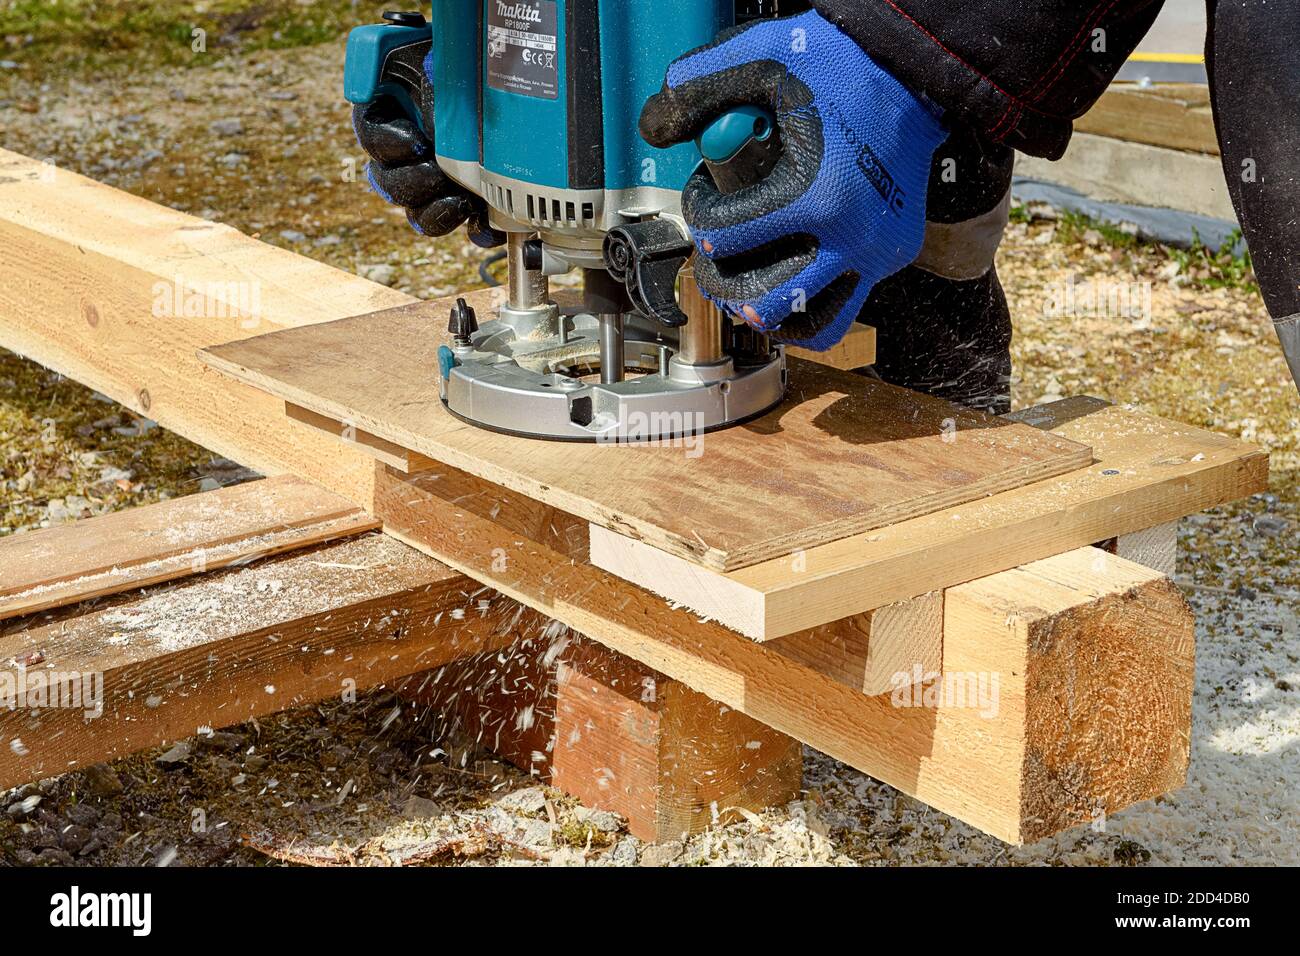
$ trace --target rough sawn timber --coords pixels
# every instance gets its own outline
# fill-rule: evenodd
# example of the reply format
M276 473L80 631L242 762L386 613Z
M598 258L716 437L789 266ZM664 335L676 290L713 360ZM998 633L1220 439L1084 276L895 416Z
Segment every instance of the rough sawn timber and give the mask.
M43 529L0 537L0 620L150 585L377 529L380 524L352 503L296 476L283 475Z

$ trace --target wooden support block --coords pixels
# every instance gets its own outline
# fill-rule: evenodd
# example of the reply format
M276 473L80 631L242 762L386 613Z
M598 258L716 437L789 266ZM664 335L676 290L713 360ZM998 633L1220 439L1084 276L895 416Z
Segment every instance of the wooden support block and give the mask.
M1098 820L1128 805L1169 792L1185 784L1189 758L1194 667L1194 616L1176 586L1161 574L1094 548L1086 548L947 590L945 610L945 682L954 677L1000 676L998 713L989 722L970 711L939 711L940 731L945 738L970 740L974 756L978 737L992 738L1015 749L1021 770L1015 783L994 777L990 799L1001 799L1008 813L1019 814L1019 840L1028 841L1079 823ZM977 757L967 765L972 777L988 772Z
M1012 417L1092 446L1098 462L1070 474L840 540L732 572L717 573L595 524L590 528L592 563L755 639L767 640L827 623L1113 537L1134 533L1267 489L1268 455L1260 448L1223 436L1082 396L1016 413Z
M292 420L328 434L359 449L377 460L406 474L412 474L427 470L437 464L430 459L357 428L352 423L337 421L290 402L285 402L285 414Z
M766 646L868 695L883 694L941 672L943 661L944 592L933 593L770 641Z
M609 809L628 817L630 832L646 840L663 841L680 838L738 818L738 809L756 812L797 799L802 779L802 747L799 742L599 644L580 640L562 657L557 674L556 741L552 764L553 782L591 806Z
M508 499L513 493L486 486L477 498L440 497L439 480L384 471L377 482L377 508L386 530L480 581L711 698L1009 842L1030 841L1176 787L1185 772L1192 684L1192 615L1177 589L1165 576L1094 548L1084 548L946 591L942 677L936 686L955 689L945 696L907 686L875 697L722 626L705 621L529 535L517 515L504 527L491 518L493 495ZM986 698L997 678L997 704Z
M76 607L0 625L0 790L196 734L201 727L220 727L348 692L359 691L511 642L520 606L496 597L470 600L463 576L384 536L371 535L206 575L102 603L91 609ZM49 706L51 686L66 706Z
M43 529L0 538L0 620L130 590L377 529L379 523L345 499L295 476L279 476Z
M442 718L441 735L472 740L590 807L610 810L626 817L631 834L651 842L681 838L738 817L738 809L756 812L797 798L801 782L802 746L796 741L653 670L551 622L524 621L513 630L521 636L509 648L456 663L420 678L414 693L418 701Z

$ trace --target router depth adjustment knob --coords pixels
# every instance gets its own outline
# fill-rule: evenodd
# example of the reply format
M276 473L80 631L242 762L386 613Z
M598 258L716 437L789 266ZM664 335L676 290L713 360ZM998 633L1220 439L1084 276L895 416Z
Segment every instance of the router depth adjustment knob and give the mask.
M651 219L614 228L605 237L603 252L606 268L613 279L624 284L634 309L672 329L686 324L687 317L678 306L675 292L677 275L694 249L692 242L671 220Z
M475 311L464 298L458 298L455 305L450 311L448 330L452 337L457 347L471 347L471 336L479 330Z

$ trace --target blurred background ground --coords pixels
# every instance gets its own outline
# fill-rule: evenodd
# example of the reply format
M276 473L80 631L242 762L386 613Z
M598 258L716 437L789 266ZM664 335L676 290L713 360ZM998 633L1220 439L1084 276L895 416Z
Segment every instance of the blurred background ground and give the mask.
M1121 232L1042 210L1019 209L998 263L1016 320L1016 407L1083 392L1258 442L1272 453L1271 492L1188 520L1181 529L1178 579L1198 615L1198 659L1191 778L1184 790L1028 848L1010 848L822 755L807 751L804 800L676 845L644 847L607 814L593 814L494 761L470 741L447 740L436 720L402 708L387 692L296 711L0 795L0 863L259 864L275 859L380 863L993 863L1300 863L1300 629L1296 534L1300 521L1300 407L1245 261L1141 245ZM365 187L340 88L344 32L377 17L381 7L349 0L216 0L206 3L0 0L0 144L420 296L432 297L479 286L482 254L459 235L434 241L420 237ZM0 350L0 534L10 534L243 480L243 470L18 356ZM1150 283L1151 315L1055 316L1049 305L1067 283Z

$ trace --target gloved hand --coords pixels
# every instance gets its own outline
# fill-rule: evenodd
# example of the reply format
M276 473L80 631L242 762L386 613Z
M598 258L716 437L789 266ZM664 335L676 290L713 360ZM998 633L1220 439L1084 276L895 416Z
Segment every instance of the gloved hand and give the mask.
M765 180L728 195L721 194L703 168L694 175L683 192L683 212L698 249L694 272L704 294L725 310L784 341L820 351L844 338L875 284L915 260L924 238L926 193L933 154L947 135L935 111L882 69L853 40L814 11L790 18L760 21L722 34L715 44L687 54L670 65L663 90L646 102L639 127L647 143L662 148L692 139L725 111L747 104L767 107L775 114L785 153Z
M429 77L430 59L426 56L423 82L418 97L414 97L424 128L395 97L387 96L353 108L353 124L358 142L371 159L365 170L372 188L386 201L405 208L409 222L418 233L431 236L446 235L467 221L469 237L477 246L490 247L502 244L506 237L488 226L486 203L450 179L437 164L432 139L434 127L433 90Z

